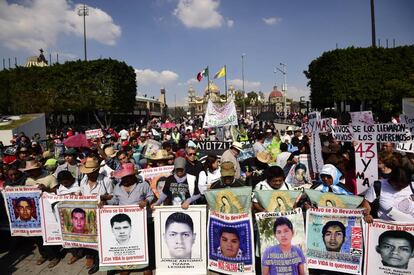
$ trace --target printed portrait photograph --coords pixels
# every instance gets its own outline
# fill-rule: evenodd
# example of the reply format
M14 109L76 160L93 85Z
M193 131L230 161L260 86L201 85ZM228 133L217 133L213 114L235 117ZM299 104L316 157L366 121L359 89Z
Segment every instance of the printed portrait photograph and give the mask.
M384 228L376 227L369 227L367 234L367 244L366 251L367 257L365 261L367 267L364 274L389 274L393 275L404 274L411 274L414 269L414 232L399 230L395 230L395 227L391 226L391 230L386 230L389 224L379 221L378 223L385 225Z
M92 208L70 207L65 207L63 208L59 208L59 213L61 221L61 229L63 234L80 235L97 235L96 214L96 209Z
M242 262L247 265L252 264L252 242L253 236L251 236L250 225L248 221L243 221L231 223L227 223L211 217L209 231L209 247L210 259L215 260L220 260L230 262L235 262L239 263Z
M202 234L206 234L204 229L202 231L201 222L201 212L197 211L185 211L181 212L165 211L161 213L160 225L161 233L160 239L161 241L161 257L167 259L200 259L202 254L201 249L203 249L200 239Z
M24 196L20 196L10 195L7 199L10 216L10 222L13 227L22 228L33 228L40 227L40 216L39 199L37 194L30 195L29 193Z

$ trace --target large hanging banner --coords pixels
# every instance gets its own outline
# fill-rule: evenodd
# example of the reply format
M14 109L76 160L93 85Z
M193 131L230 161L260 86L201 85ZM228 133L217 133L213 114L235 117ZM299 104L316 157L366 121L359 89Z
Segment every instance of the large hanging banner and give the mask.
M252 187L238 187L236 188L228 188L212 189L205 192L205 196L209 207L212 211L216 211L222 213L232 214L247 213L251 210L251 199Z
M403 275L414 274L414 223L395 222L391 221L375 220L371 224L363 223L364 233L364 242L365 246L364 251L365 255L364 264L364 275L374 274L379 275L385 274L390 275Z
M148 182L153 192L158 199L159 197L160 192L161 193L165 183L166 178L171 175L174 168L173 164L167 166L148 168L139 170L139 175L141 175L146 182Z
M40 214L40 208L39 204L41 192L37 187L19 186L17 187L7 187L2 191L10 226L10 231L12 236L41 236L42 232Z
M234 125L238 125L236 108L233 100L230 101L221 106L214 104L210 99L207 104L206 113L204 119L203 128L210 128L227 126Z
M71 195L61 195L61 196L44 192L41 197L40 201L41 213L43 245L62 245L62 236L59 221L59 214L56 206L59 202L69 200L73 200L78 198L81 196ZM95 197L90 200L93 201Z
M226 274L238 274L242 273L247 274L255 274L253 234L252 220L250 214L246 213L238 214L225 214L209 210L208 231L208 266L210 270Z
M363 245L362 230L361 224L363 209L351 209L329 208L312 208L307 211L306 222L306 239L308 267L324 270L329 270L343 272L353 274L361 274Z
M347 208L354 209L359 207L363 200L363 197L359 196L347 195L339 195L329 192L322 193L321 191L309 189L304 191L310 200L312 204L318 207L324 207Z
M206 235L207 237L206 221L207 213L205 205L194 205L185 210L180 207L170 206L164 206L156 207L154 214L155 236L156 260L157 274L207 274Z
M97 213L98 195L92 196L78 196L70 201L59 202L57 205L59 216L59 223L62 235L62 244L64 248L85 248L98 249L97 234Z
M301 195L302 191L283 191L263 190L255 191L255 196L259 203L266 211L271 212L285 212L293 209L293 206L297 198Z
M256 217L260 238L260 252L261 258L262 274L307 274L305 254L305 235L304 222L301 207L287 212L271 213L266 212L256 213Z
M364 194L369 187L373 185L374 181L378 179L378 158L376 142L360 142L354 145L355 155L356 178L357 186L357 194ZM374 120L371 111L366 111L362 112L350 112L351 117L353 125L369 126L374 124Z
M142 209L137 205L129 206L105 206L99 209L97 215L98 226L99 266L120 266L131 265L148 264L149 258L148 254L147 225L147 221L146 208Z

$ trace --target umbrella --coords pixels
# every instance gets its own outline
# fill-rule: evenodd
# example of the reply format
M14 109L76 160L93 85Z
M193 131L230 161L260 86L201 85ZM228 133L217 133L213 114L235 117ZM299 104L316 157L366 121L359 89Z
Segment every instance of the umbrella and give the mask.
M90 146L85 134L79 134L69 137L63 142L66 147L88 147Z
M279 117L276 114L276 113L269 111L265 111L267 112L261 112L261 113L257 115L256 119L258 120L265 121L273 121L277 119Z
M167 129L174 128L176 125L176 123L172 122L166 122L162 124L161 123L161 128Z

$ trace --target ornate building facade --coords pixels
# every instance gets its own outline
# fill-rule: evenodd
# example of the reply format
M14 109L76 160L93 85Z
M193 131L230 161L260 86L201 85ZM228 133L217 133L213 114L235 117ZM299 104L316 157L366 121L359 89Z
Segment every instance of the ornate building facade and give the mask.
M213 103L226 103L226 96L220 94L220 90L218 86L211 81L210 80L210 84L204 89L204 94L201 96L197 96L194 88L190 87L188 91L188 100L189 112L193 115L199 116L200 115L204 115L206 110L207 104L209 99L211 99ZM229 92L232 90L230 86Z
M285 96L281 91L277 90L277 86L274 86L272 91L270 92L269 97L269 105L274 106L274 111L277 112L284 112ZM287 113L290 113L291 111L291 107L292 99L286 98L286 109Z

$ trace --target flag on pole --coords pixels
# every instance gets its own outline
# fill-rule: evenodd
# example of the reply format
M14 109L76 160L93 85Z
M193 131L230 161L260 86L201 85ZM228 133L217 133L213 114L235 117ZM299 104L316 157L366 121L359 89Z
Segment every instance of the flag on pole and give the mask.
M215 74L214 79L220 78L226 76L226 66L224 66Z
M204 70L200 71L197 75L197 79L199 82L204 78L202 77L207 77L208 75L208 68L207 66Z

